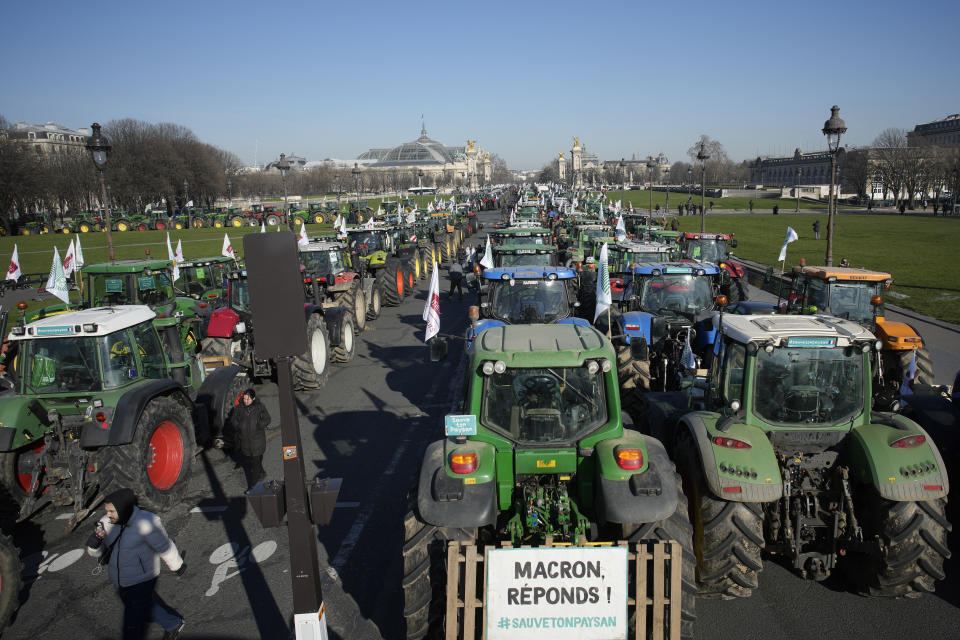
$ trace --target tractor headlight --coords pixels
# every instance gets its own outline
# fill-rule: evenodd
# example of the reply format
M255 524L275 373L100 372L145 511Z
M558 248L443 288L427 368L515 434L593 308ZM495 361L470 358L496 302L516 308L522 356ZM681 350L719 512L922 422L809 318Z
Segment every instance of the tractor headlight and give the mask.
M506 364L503 360L499 360L494 363L493 369L495 373L501 374L505 372L506 368Z
M485 361L482 366L482 370L483 374L488 376L494 374L494 363L491 361Z
M608 359L605 358L601 360L601 368L604 373L611 371L612 367L612 362Z
M600 365L594 360L590 360L587 364L587 370L590 375L594 375L600 370Z
M877 340L874 344L874 347L877 352L881 351L882 349L883 344L881 340Z

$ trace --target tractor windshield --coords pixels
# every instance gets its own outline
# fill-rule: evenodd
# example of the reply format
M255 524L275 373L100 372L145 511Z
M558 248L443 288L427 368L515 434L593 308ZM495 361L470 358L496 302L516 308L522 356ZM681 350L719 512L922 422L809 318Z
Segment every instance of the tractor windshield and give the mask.
M189 295L196 297L203 295L207 290L219 287L219 277L215 277L213 265L198 265L200 266L181 267L179 271L179 277L174 286Z
M682 257L686 259L690 259L708 263L717 264L727 258L727 244L726 240L722 240L699 238L684 241L683 248Z
M871 296L879 293L879 285L875 282L835 282L830 284L828 309L830 314L857 322L872 322L874 315L874 308L871 303Z
M612 272L626 273L632 271L631 264L669 262L671 257L669 252L651 251L611 251L609 264Z
M373 233L350 234L350 246L355 249L360 253L365 255L382 249L382 244L377 234Z
M19 357L24 361L23 381L27 392L39 394L68 393L99 391L101 388L97 355L97 341L102 339L91 337L65 337L22 341Z
M549 267L556 266L553 253L540 253L532 251L529 253L523 253L519 252L511 253L499 253L495 254L495 266L500 267L528 266L545 266Z
M643 281L640 306L641 310L652 313L656 313L663 309L687 313L694 313L712 308L713 302L713 292L710 280L706 277L687 274L668 274L661 276L649 277Z
M590 374L586 366L560 368L510 368L503 373L485 376L480 420L483 424L506 435L516 442L541 444L570 442L606 423L607 417L603 373Z
M832 424L848 420L860 412L863 405L863 354L859 348L788 348L774 348L771 354L762 348L756 355L754 397L755 413L764 420L775 423Z
M339 252L334 250L319 250L315 251L302 251L300 254L301 263L304 268L304 272L324 276L331 273L336 274L343 271L344 267L340 258Z
M510 324L553 323L568 316L570 307L564 282L559 280L529 279L491 280L491 312L494 317Z
M229 303L229 307L237 311L250 311L250 299L248 287L246 278L234 278L229 281L229 289L228 293Z

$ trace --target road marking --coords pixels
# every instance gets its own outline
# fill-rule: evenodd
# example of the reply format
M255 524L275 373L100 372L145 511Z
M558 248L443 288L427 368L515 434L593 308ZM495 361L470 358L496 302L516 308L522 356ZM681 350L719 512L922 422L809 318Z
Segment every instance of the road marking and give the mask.
M212 505L214 506L195 507L190 510L190 513L213 513L226 511L229 508L228 505Z
M66 512L68 513L63 513L56 516L55 520L64 520L69 519L73 516L73 512Z
M237 543L227 543L214 550L210 555L209 562L216 565L211 586L205 593L207 597L212 596L219 592L219 585L226 580L237 575L249 567L250 563L262 563L274 554L278 546L274 540L268 540L259 544L251 550L247 545L239 550ZM227 573L233 568L238 569L232 573Z

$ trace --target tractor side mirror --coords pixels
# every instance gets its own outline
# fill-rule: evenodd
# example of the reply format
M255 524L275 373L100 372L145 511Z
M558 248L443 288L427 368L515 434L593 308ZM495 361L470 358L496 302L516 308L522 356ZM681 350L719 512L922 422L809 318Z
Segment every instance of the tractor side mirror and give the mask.
M645 361L649 359L649 352L647 342L644 337L632 337L630 344L630 350L631 358L635 360Z
M730 248L735 248L738 246L738 242L736 238L731 238L730 242L729 243Z
M773 268L769 266L763 276L763 280L764 284L768 284L772 281L773 277Z
M430 358L432 362L438 362L446 359L448 352L448 342L446 338L434 337L430 343Z

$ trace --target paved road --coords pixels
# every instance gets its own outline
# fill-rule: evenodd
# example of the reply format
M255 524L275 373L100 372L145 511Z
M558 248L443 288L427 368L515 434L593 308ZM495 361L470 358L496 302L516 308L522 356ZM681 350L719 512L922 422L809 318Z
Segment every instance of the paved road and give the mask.
M461 361L455 346L446 362L430 364L422 341L425 282L420 283L415 295L396 308L388 308L360 337L355 362L335 369L324 390L298 396L307 473L345 478L332 524L319 530L318 545L332 638L346 640L401 638L400 527L408 491L425 445L441 436L442 418L454 400ZM244 502L242 472L218 451L200 454L185 503L162 517L170 533L187 552L188 572L181 580L165 571L158 592L187 618L185 638L287 638L292 610L285 529L264 529ZM935 595L907 601L870 600L847 592L837 579L819 583L802 580L768 557L755 597L741 601L698 601L697 638L804 638L957 637L960 624L960 579L956 560L947 565L948 579ZM122 609L105 575L92 576L93 560L82 554L90 523L69 534L63 532L62 510L49 508L16 530L15 539L22 546L27 585L21 595L24 601L6 638L115 638ZM448 302L443 298L441 312L443 332L459 333L465 322L468 300ZM272 478L280 476L279 431L271 431L265 465ZM274 419L278 416L275 386L266 383L259 391ZM151 638L162 635L155 626Z

